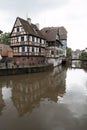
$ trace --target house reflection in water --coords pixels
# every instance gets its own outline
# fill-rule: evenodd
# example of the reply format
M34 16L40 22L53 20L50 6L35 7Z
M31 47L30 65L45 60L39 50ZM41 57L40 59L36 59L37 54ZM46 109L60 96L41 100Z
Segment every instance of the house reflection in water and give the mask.
M2 91L2 87L0 83L0 116L5 105L3 98Z
M14 77L13 83L11 84L13 84L12 91L12 98L14 105L17 109L20 116L22 116L26 113L28 112L32 112L33 109L38 107L40 105L41 101L44 101L45 99L55 101L53 102L57 102L58 100L58 96L63 96L63 95L65 92L65 82L66 74L66 70L63 71L63 70L60 65L60 67L54 69L54 72L48 72L36 74L30 75L23 75L19 77Z

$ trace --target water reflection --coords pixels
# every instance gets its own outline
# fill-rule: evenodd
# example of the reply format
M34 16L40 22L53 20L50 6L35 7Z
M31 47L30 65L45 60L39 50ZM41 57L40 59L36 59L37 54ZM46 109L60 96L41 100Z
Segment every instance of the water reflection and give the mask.
M1 78L0 82L2 83L2 88L3 86L10 87L11 87L12 97L11 96L12 101L18 112L20 116L22 116L26 113L28 112L32 112L33 108L35 108L39 106L40 102L47 98L49 100L56 102L58 101L58 96L63 96L63 95L65 92L65 84L66 72L67 71L62 69L62 66L60 66L56 68L52 71L50 72L44 72L42 75L42 73L27 75L15 76L11 77Z
M56 102L58 100L57 97L58 94L63 95L63 94L65 91L65 86L64 81L65 81L61 75L60 74L58 78L58 76L59 75L53 75L53 73L46 73L41 76L42 75L38 75L38 77L36 77L36 74L31 76L24 77L24 76L19 79L18 78L14 80L13 81L12 98L13 101L19 113L19 115L23 115L23 114L28 112L32 112L33 108L34 108L38 107L41 100L44 100L44 98L49 98L47 99L52 100ZM59 82L58 79L59 77L60 78Z
M85 68L83 69L87 71L87 61L74 60L73 60L71 65L73 69L74 68L80 68L78 69Z
M60 67L56 68L52 71L48 72L40 73L26 75L2 77L0 77L0 101L1 99L0 111L1 115L0 116L0 130L86 130L87 128L87 72L82 69L76 69L72 68L64 69L60 66Z
M4 101L2 95L3 97L2 92L2 88L0 83L0 115L3 113L1 113L5 105Z
M81 68L81 62L77 60L76 61L72 61L72 67L79 68Z

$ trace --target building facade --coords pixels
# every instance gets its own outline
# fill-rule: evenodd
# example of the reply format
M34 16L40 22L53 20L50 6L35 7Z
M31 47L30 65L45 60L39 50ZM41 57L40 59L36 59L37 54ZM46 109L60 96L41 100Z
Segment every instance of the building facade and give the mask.
M46 39L47 43L47 48L46 55L48 63L52 63L55 67L56 66L62 63L62 58L64 54L65 56L65 52L64 52L66 48L67 47L63 47L65 46L65 42L63 38L61 33L59 32L62 32L61 28L57 27L46 27L48 28L43 28L41 31L43 35ZM63 43L64 41L64 45Z
M21 18L17 17L17 18L14 24L12 31L10 35L10 41L11 45L10 45L13 50L14 62L17 64L31 65L38 64L43 64L45 63L46 47L46 41L42 34L41 33L38 27L38 23L37 25L31 23L31 19L29 18L26 20L25 20Z
M67 29L66 31L65 27L61 26L60 28L59 26L59 39L63 46L62 45L63 52L63 56L66 57L66 53L67 43Z

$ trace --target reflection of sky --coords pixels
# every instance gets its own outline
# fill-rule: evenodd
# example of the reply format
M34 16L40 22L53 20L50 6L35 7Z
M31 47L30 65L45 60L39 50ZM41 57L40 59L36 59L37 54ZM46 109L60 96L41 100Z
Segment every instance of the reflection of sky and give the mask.
M9 88L3 87L2 90L3 99L9 99L11 96L11 88Z
M69 69L71 70L68 69L67 73L66 84L66 93L63 98L64 99L60 98L59 101L61 103L63 103L68 105L69 109L73 112L75 116L79 117L84 115L87 114L87 88L86 84L87 80L87 76L85 72L84 71L79 69L80 70L75 69L77 70L71 69L73 70Z

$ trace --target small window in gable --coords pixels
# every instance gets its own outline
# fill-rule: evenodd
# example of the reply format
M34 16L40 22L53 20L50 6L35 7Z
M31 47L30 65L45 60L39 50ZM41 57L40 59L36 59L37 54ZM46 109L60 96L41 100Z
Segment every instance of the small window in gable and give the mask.
M19 32L19 27L17 27L17 32Z

